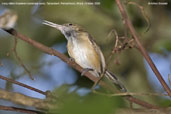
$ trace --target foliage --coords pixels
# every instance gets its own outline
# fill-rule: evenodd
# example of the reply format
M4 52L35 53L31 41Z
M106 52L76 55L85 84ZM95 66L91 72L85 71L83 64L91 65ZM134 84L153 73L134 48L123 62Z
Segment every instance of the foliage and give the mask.
M63 86L54 91L56 92L53 93L55 94L59 97L58 98L54 104L58 105L55 107L58 107L59 102L62 101L63 104L60 109L56 108L50 110L50 114L52 113L57 114L55 113L64 114L99 114L114 114L114 113L117 109L117 108L125 106L123 100L119 97L108 97L96 94L90 93L87 95L81 96L76 93L75 92L77 91L69 92L68 93L68 88L67 86Z

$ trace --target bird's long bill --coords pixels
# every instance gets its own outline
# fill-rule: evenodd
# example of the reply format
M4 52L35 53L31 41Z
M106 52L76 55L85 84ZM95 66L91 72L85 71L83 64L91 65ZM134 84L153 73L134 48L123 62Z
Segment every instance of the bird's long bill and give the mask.
M44 24L57 29L61 31L62 31L62 30L64 26L62 25L56 24L52 22L44 20L43 19L43 24Z

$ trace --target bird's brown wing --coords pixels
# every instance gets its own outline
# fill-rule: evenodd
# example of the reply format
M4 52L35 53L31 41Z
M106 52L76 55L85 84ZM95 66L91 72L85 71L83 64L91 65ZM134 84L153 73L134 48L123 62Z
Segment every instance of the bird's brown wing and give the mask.
M90 34L87 35L90 37L88 37L90 41L94 47L95 51L97 52L100 57L101 68L101 72L102 74L105 70L106 65L104 56L100 48L96 43L93 38Z

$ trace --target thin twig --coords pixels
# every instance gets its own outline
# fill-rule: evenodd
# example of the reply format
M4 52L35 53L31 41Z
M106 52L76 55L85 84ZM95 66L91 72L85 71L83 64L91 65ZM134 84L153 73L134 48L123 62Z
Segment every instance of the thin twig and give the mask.
M140 39L137 34L130 20L127 15L126 11L120 1L121 0L116 0L116 2L118 6L120 11L125 23L126 27L128 27L130 31L130 32L132 35L134 39L137 44L139 50L146 60L155 74L158 79L165 90L168 94L170 97L171 95L171 91L167 84L166 83L158 70L150 57L145 49L142 45L140 41L138 40Z
M101 95L113 97L114 96L129 96L127 95L136 96L168 96L168 94L154 93L138 93L128 92L122 93L108 94L102 93L95 91L93 92Z
M170 74L168 74L168 80L171 87L171 83Z
M14 36L26 42L35 47L48 54L53 55L57 57L58 57L69 65L73 68L80 72L84 71L83 70L83 68L82 68L77 64L73 61L72 61L67 57L63 54L57 51L42 44L33 40L28 37L25 36L13 29L9 30L5 30L5 31ZM159 107L148 103L144 101L138 99L131 96L127 96L126 99L130 101L140 105L147 108L152 108L154 109L159 108ZM87 72L83 74L85 75L85 76L94 82L95 82L100 79L96 77L91 74L92 73ZM107 85L104 81L100 81L99 84L103 87L107 88L112 91L116 90L108 84Z
M1 75L0 74L0 79L6 80L7 81L18 85L26 88L34 91L44 95L47 95L47 93L45 92L30 86L22 83L14 80Z
M131 4L137 6L140 10L143 16L147 23L147 28L145 32L147 32L149 30L150 26L151 26L149 17L147 16L144 10L144 7L140 5L135 2L128 2L128 4Z
M24 64L19 56L18 56L16 48L17 48L17 38L14 38L14 46L12 50L13 50L14 54L19 62L22 68L23 66L24 69L28 74L31 79L34 80L34 78L33 78L31 73Z
M119 39L119 37L116 30L114 29L109 33L108 37L110 37L113 32L115 36L116 41L115 39L115 44L113 48L112 49L111 53L110 53L108 58L109 58L107 61L106 66L108 67L111 61L113 55L116 51L118 49L116 49L118 45Z
M45 114L42 112L33 110L21 108L14 107L8 106L4 106L0 105L0 110L13 111L22 113L33 114Z

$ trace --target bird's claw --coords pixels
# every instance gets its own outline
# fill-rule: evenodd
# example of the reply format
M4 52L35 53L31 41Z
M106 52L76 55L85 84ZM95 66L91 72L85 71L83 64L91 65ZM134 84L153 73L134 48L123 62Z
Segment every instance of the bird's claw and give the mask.
M86 72L93 71L93 69L88 68L84 68L81 74L82 77Z
M75 59L71 57L72 58L69 58L70 61L75 62Z

